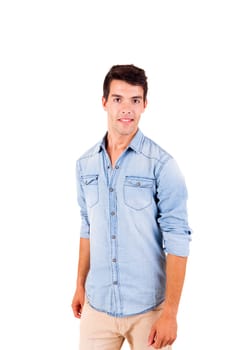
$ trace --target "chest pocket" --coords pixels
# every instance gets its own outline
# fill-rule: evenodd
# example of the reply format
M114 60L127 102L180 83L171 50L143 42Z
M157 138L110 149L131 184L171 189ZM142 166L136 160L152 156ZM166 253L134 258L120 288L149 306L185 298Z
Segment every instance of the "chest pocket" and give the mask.
M98 203L99 199L98 177L98 175L84 175L86 176L82 176L81 179L85 195L86 202L88 207L92 207Z
M151 205L153 197L153 195L154 179L151 179L142 177L126 176L124 184L124 201L127 206L136 210L140 210L145 208Z

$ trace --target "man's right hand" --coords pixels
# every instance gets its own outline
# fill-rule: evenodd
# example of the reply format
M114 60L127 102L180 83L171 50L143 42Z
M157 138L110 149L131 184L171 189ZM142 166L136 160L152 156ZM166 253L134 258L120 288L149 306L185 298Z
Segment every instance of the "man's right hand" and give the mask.
M80 319L81 318L82 310L84 305L85 299L85 291L84 287L78 287L75 292L72 302L71 306L72 306L73 313L75 317Z

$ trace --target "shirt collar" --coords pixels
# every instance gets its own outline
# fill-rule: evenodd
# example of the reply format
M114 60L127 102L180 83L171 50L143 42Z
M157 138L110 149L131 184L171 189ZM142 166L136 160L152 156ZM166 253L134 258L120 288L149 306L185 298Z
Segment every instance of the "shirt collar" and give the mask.
M140 153L141 151L142 144L144 137L144 136L140 129L139 128L137 132L131 141L128 147L129 148L133 149L136 153ZM104 149L104 150L106 149L105 145L105 141L106 139L107 133L106 133L101 141L96 145L95 152L97 153Z
M139 128L137 132L131 141L129 145L129 147L135 151L136 153L140 153L141 152L142 144L144 137L144 136L140 129Z

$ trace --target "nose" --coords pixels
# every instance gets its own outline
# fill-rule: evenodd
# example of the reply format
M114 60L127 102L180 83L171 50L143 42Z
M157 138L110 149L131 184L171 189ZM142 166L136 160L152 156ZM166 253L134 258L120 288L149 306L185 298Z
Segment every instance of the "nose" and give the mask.
M130 104L131 103L125 102L122 104L121 114L125 116L126 115L131 115L132 113L131 107Z
M127 116L131 115L131 111L129 110L123 110L122 109L121 114L125 116L125 115L129 115Z

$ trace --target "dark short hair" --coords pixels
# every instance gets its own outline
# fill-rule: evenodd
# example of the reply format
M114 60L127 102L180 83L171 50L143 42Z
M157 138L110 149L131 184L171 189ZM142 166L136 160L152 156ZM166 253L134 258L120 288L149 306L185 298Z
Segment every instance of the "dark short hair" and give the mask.
M111 67L104 80L103 87L103 97L107 100L109 95L110 87L112 80L121 80L133 85L141 86L143 89L143 99L145 103L145 101L147 96L148 86L147 82L147 78L143 69L137 67L132 64L130 65L115 65Z

